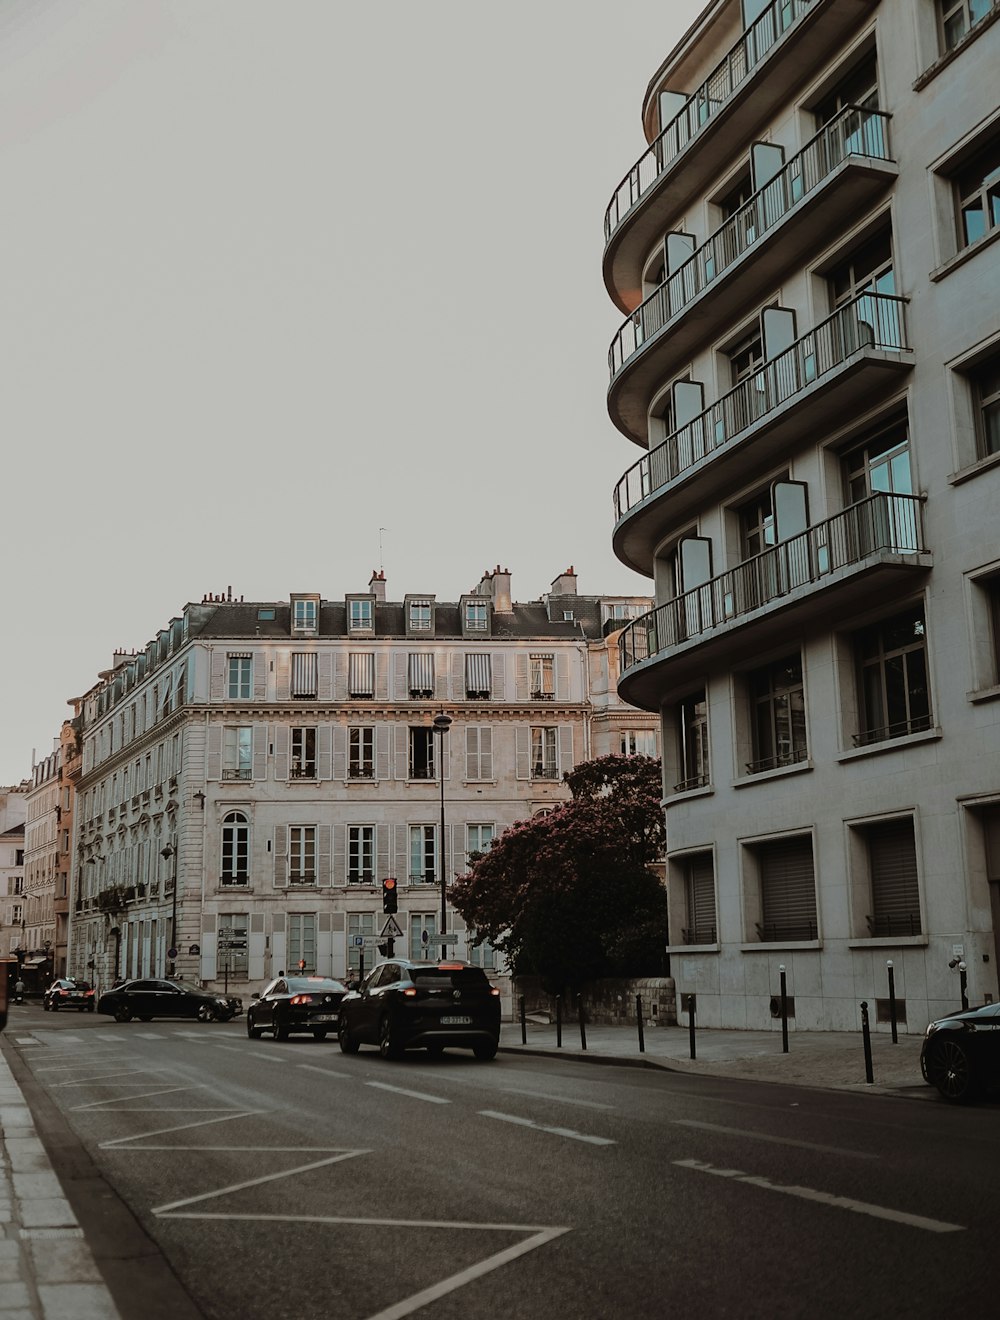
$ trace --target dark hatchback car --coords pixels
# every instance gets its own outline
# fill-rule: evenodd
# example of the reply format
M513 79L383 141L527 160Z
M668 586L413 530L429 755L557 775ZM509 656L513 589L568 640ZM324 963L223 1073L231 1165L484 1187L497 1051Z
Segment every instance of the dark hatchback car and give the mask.
M61 978L54 981L43 994L42 1004L44 1011L57 1011L61 1009L74 1009L80 1012L87 1011L93 1012L95 1008L95 992L88 982L71 978Z
M113 1016L117 1022L128 1022L134 1018L147 1023L155 1018L174 1017L197 1019L203 1021L228 1021L242 1008L239 1002L178 980L155 979L149 978L126 982L102 995L96 1005L99 1012Z
M247 1012L247 1035L255 1040L269 1030L277 1041L286 1040L291 1033L308 1033L320 1041L337 1027L340 1005L348 990L341 982L327 977L303 975L280 977L270 983L259 996L255 994Z
M395 958L378 964L358 989L349 993L342 1002L337 1036L343 1053L355 1053L361 1044L376 1044L384 1058L396 1059L407 1049L425 1048L433 1057L449 1046L471 1048L478 1060L487 1061L495 1058L499 1042L501 1007L499 990L492 986L482 970L459 961L425 963Z
M921 1069L925 1080L936 1088L945 1099L954 1103L966 1103L978 1098L988 1089L1000 1086L1000 1004L995 1003L956 1012L930 1023L926 1029L920 1057Z

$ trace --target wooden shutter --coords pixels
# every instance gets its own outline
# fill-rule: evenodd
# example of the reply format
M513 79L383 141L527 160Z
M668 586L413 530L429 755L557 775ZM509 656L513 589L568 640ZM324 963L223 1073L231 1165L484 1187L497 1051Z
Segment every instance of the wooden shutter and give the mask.
M206 763L206 778L210 780L217 780L221 779L222 746L224 729L222 725L214 724L209 726L208 733L208 741Z
M462 652L452 652L451 661L451 684L453 701L460 701L466 699L466 690L464 668L464 657Z
M405 701L409 699L408 678L408 655L403 652L396 652L393 657L393 698L397 701Z
M575 763L574 752L573 725L559 725L558 730L558 770L560 775L572 769Z
M278 701L288 701L290 697L290 659L288 650L279 650L275 658L275 671L276 697Z
M466 780L477 780L481 778L480 771L480 728L470 725L466 729Z
M392 726L380 722L375 729L375 775L377 780L384 781L390 779L390 738Z
M266 700L267 677L267 655L263 652L258 650L253 653L253 693L255 702L262 702Z
M529 697L529 662L527 653L519 652L515 656L515 699L519 702L527 701Z
M493 780L492 731L491 727L479 727L479 760L480 778L484 780Z
M760 845L759 852L762 940L769 941L787 939L817 939L817 919L812 844L811 836L801 835Z
M375 652L375 699L382 702L389 700L388 665L388 654L381 652Z
M706 851L686 859L686 883L687 929L684 936L688 943L715 943L719 937L717 932L713 856Z
M348 660L346 652L338 651L334 658L334 671L333 698L337 703L347 700L347 672Z
M252 739L252 772L254 780L264 780L267 775L267 754L268 732L266 724L254 724Z
M504 652L493 652L492 657L491 690L491 699L495 701L504 701L506 697L506 656Z
M409 735L409 727L403 723L392 726L394 741L394 764L393 771L395 779L405 781L408 777Z
M331 883L331 852L332 842L331 838L332 828L329 824L320 824L317 829L317 882L319 886L329 887Z
M436 700L444 701L448 699L449 674L448 653L435 652L433 657L434 691Z
M277 781L287 780L289 776L289 727L281 725L277 725L274 730L274 776Z
M334 653L326 647L318 652L318 677L317 698L322 701L333 701L334 683L333 677Z
M343 732L340 726L334 727L328 724L320 726L317 730L317 777L321 780L330 780L333 774L333 745L335 732Z
M213 649L211 656L210 685L210 698L213 702L225 700L228 696L227 684L228 658L224 650L218 649Z
M524 725L516 725L515 730L515 773L518 780L530 780L531 731L529 727ZM525 656L525 666L527 661Z
M339 724L331 727L332 753L332 765L331 770L332 778L336 781L344 781L347 777L347 728Z
M894 820L870 827L867 831L872 904L873 934L903 935L921 933L921 924L917 862L912 818Z
M555 659L555 699L564 702L570 700L569 681L569 656L563 653L557 653Z
M340 823L335 823L332 828L333 840L333 850L332 855L333 875L333 886L345 886L347 882L346 859L346 827Z
M286 825L275 825L273 839L274 854L273 858L274 878L274 887L279 888L287 887L288 882L287 829Z
M376 883L393 874L391 868L392 860L392 824L380 823L375 826L376 834L375 863L376 867Z

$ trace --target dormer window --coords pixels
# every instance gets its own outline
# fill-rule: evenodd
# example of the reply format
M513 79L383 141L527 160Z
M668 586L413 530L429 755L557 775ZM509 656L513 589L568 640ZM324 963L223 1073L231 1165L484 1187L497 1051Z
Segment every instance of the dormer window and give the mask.
M353 598L348 601L348 623L350 632L370 632L373 628L374 603L371 597Z
M466 601L465 606L465 626L467 632L488 632L489 616L488 611L489 607L487 601Z
M410 631L416 632L420 631L429 632L432 626L432 605L429 600L409 601L408 627Z
M292 629L298 633L316 633L318 626L319 601L317 597L292 597Z

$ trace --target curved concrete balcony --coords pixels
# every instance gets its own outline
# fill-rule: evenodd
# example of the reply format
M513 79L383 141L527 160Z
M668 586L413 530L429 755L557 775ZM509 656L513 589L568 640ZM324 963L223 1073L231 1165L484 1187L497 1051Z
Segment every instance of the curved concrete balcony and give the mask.
M763 130L771 117L796 89L823 67L849 34L853 33L878 0L772 0L633 165L614 192L605 215L604 279L611 297L624 313L632 310L641 299L641 267L670 214L679 212L727 168L739 151Z
M808 257L831 242L891 187L899 170L890 155L888 114L849 106L820 132L696 250L623 322L610 346L608 408L614 425L641 444L645 442L648 404L654 393L694 352L766 298L788 272L799 268Z
M613 547L620 560L637 571L649 575L656 547L670 528L764 470L794 444L829 427L831 415L840 421L863 409L913 367L905 325L905 300L894 295L863 294L840 308L673 434L630 467L615 487Z
M624 700L646 710L658 710L672 688L704 674L709 667L732 666L753 654L802 637L803 629L813 622L824 626L871 603L893 598L900 588L900 575L926 572L932 565L923 538L920 496L877 493L671 600L626 626L619 638L621 673L618 692Z

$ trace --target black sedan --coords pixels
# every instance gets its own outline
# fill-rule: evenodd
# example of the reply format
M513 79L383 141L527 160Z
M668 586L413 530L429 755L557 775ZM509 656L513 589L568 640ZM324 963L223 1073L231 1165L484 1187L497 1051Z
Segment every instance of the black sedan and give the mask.
M96 1005L99 1012L112 1016L119 1022L128 1022L134 1018L147 1023L155 1018L174 1017L212 1021L229 1021L237 1010L233 1000L178 980L160 980L151 978L128 981L102 995Z
M95 992L88 982L71 978L59 978L53 982L43 994L42 1004L44 1011L58 1011L62 1009L74 1009L79 1012L88 1011L93 1012L95 1008Z
M925 1080L935 1087L946 1100L955 1103L965 1103L975 1099L989 1088L1000 1085L1000 1004L994 1003L953 1013L929 1024L926 1030L921 1052L921 1069Z
M436 1057L448 1046L471 1048L477 1060L488 1061L496 1056L499 1041L501 1008L499 990L492 986L482 970L462 962L425 963L393 958L377 965L358 990L348 994L342 1003L338 1033L340 1048L346 1054L356 1053L361 1043L377 1045L384 1059L396 1059L408 1048L423 1048Z
M270 983L260 995L255 993L247 1012L247 1036L253 1039L259 1039L266 1030L272 1032L275 1040L285 1041L291 1033L308 1033L320 1041L337 1026L340 1004L347 991L340 981L320 976L280 976Z

